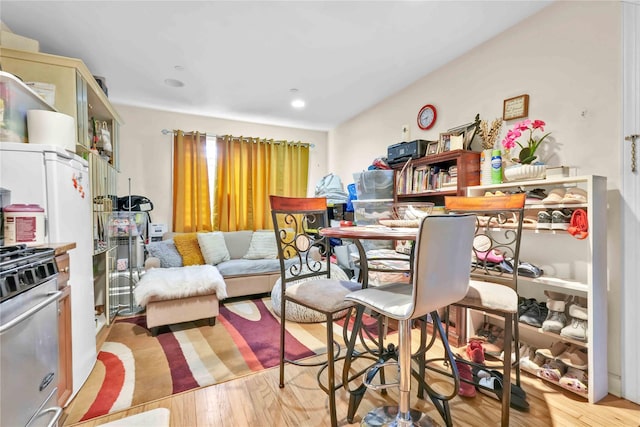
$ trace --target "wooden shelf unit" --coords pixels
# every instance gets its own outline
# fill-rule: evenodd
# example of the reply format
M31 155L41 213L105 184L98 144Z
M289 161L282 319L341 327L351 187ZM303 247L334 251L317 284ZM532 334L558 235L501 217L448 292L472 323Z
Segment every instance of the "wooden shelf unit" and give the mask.
M444 196L453 195L464 196L466 187L480 184L479 172L480 170L479 165L480 153L466 150L455 150L427 156L404 163L393 166L396 171L396 176L394 190L394 198L397 202L420 201L430 201L436 203L436 205L443 205ZM398 183L401 182L400 173L406 174L410 169L415 171L421 168L427 168L436 167L443 171L448 171L451 166L457 166L457 184L455 185L426 190L421 189L413 189L406 192L398 187Z

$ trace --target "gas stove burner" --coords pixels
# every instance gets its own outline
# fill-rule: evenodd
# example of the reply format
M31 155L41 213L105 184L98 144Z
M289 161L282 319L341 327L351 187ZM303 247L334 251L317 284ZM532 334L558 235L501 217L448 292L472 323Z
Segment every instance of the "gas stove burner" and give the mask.
M54 258L54 250L49 248L35 248L20 244L20 245L0 247L0 303L47 281L58 273L57 267Z

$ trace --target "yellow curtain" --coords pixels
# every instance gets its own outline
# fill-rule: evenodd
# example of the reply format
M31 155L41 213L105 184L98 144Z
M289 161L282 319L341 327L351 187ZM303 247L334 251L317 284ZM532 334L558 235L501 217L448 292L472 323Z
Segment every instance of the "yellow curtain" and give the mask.
M198 132L191 132L175 131L174 136L173 184L173 231L181 232L212 231L211 205L210 201L206 149L206 135Z
M277 141L253 138L225 136L217 139L217 156L214 219L215 229L222 231L273 229L268 196L273 195L296 197L305 197L307 193L309 144L298 142Z

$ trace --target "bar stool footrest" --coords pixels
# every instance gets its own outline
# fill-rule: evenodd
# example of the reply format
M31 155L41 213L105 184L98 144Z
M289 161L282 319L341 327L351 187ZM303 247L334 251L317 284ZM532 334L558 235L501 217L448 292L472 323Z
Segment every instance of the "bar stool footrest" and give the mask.
M378 363L366 370L363 376L364 377L363 382L364 386L370 389L375 390L381 390L399 386L399 382L388 383L384 384L372 384L373 379L380 370L387 366L393 366L398 367L397 361L393 360L385 362L381 363Z

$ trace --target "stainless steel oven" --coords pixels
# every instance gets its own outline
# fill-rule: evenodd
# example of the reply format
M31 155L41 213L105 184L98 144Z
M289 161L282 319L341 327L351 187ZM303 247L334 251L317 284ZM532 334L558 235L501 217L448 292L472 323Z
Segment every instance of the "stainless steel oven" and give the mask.
M0 248L0 396L0 426L56 426L62 411L57 405L58 361L58 300L61 294L57 287L57 270L52 249L28 248L23 245Z

